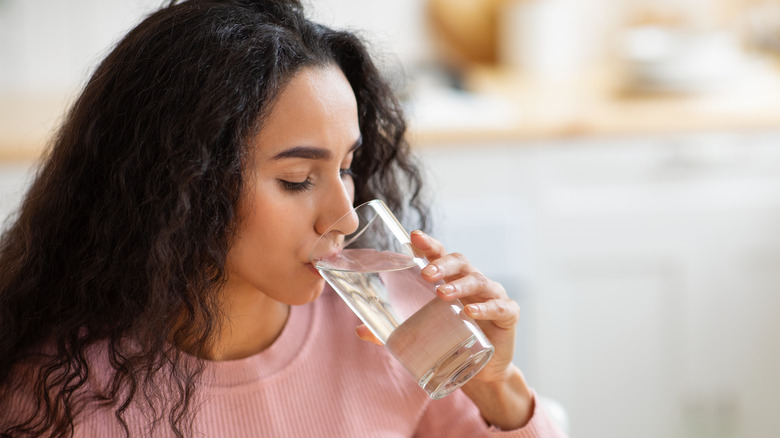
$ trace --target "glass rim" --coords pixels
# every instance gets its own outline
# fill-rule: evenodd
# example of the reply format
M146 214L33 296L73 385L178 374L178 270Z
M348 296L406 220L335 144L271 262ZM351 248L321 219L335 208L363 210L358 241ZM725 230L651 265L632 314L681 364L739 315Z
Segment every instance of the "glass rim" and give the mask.
M377 205L379 209L374 208L375 215L366 223L359 222L359 228L353 232L344 236L342 247L346 247L360 237L367 230L369 226L375 219L381 215L380 211L388 212L390 217L398 223L397 219L387 205L382 199L375 198L353 207L346 213L333 222L326 231L319 235L312 248L309 254L309 261L315 261L313 256L315 251L324 237L331 233L334 229L343 219L356 212L360 209L365 211L365 207ZM361 218L358 214L358 220Z

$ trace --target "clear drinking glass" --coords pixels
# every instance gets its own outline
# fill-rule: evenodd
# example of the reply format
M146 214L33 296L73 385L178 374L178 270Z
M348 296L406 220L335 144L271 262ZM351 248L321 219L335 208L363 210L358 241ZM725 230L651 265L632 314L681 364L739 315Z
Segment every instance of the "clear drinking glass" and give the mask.
M372 200L359 206L336 222L316 243L310 258L314 266L354 312L433 399L442 398L463 385L484 367L494 353L494 348L474 321L465 314L462 303L458 300L444 301L435 294L435 287L439 284L430 283L423 279L419 271L430 262L413 250L408 233L381 200Z

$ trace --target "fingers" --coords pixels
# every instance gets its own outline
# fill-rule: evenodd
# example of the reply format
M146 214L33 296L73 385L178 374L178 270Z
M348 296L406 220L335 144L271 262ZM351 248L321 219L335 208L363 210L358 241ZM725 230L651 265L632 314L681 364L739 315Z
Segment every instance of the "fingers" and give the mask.
M478 271L474 271L457 278L447 278L448 282L437 287L437 292L442 299L449 299L473 297L482 297L483 299L502 298L507 296L506 292L500 284L487 278L485 275Z
M520 309L518 304L514 301L510 299L494 299L483 302L465 305L466 314L475 320L489 320L499 328L508 329L513 329L519 320L520 314Z
M422 271L423 275L430 281L446 280L450 278L457 278L475 270L464 256L458 253L447 254L442 243L419 230L411 232L411 240L414 247L432 263Z
M460 278L469 274L475 274L479 272L461 253L453 253L441 256L431 261L432 262L421 271L422 275L429 281L433 282L441 280L446 281L451 281Z
M461 278L442 285L437 288L437 294L443 299L447 300L459 298L465 305L466 314L477 320L492 320L498 327L510 329L519 321L520 311L519 305L508 297L505 289L498 283L489 279L479 272L474 272Z
M419 230L415 230L410 235L411 241L415 248L419 250L428 260L432 261L445 255L444 246L438 241Z
M370 330L367 326L363 324L356 328L356 333L360 339L371 342L377 345L382 346L384 345Z
M520 310L519 305L514 301L510 299L502 285L488 278L473 266L462 254L456 253L446 254L443 244L420 231L413 231L411 235L413 245L428 258L430 264L422 269L422 275L427 281L434 282L441 281L445 283L438 286L436 290L438 295L444 300L460 299L465 306L466 314L476 320L490 320L499 328L511 329L519 322Z
M453 253L439 258L424 268L421 273L426 280L432 282L440 281L447 282L437 287L437 292L441 298L446 299L473 297L479 297L485 300L493 298L502 298L507 296L506 292L500 284L491 280L469 263L461 254Z
M472 296L478 296L486 299L506 297L506 293L501 285L489 279L472 265L462 254L458 253L445 254L442 244L419 231L412 232L412 234L416 248L435 257L421 272L422 276L429 282L442 281L446 283L438 287L437 291L442 298L447 299L462 298Z

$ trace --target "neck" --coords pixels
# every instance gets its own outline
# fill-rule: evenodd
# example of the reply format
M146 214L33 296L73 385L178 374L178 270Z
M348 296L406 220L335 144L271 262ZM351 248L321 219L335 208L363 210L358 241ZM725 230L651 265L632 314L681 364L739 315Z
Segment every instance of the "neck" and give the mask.
M215 343L210 359L220 361L241 359L259 353L271 346L281 333L289 316L290 306L272 299L254 288L228 287L224 290L225 310L219 336Z
M221 292L223 302L219 328L216 336L208 345L205 351L196 347L197 341L186 341L182 344L177 343L177 347L190 354L214 361L222 361L242 359L259 353L270 347L282 332L289 316L290 306L272 299L256 289L249 287L243 287L228 283ZM192 325L193 321L185 321L180 319L177 325Z

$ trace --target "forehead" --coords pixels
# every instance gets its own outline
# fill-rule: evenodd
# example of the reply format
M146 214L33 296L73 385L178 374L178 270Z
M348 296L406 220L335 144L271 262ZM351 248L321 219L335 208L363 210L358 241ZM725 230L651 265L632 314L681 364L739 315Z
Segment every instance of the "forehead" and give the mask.
M252 141L257 158L268 159L291 147L306 146L325 148L350 146L360 135L355 94L343 73L337 66L330 65L321 67L310 67L302 69L292 78L278 96L256 137Z

